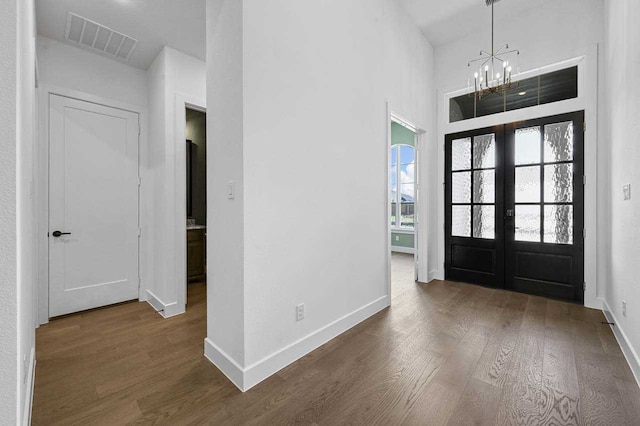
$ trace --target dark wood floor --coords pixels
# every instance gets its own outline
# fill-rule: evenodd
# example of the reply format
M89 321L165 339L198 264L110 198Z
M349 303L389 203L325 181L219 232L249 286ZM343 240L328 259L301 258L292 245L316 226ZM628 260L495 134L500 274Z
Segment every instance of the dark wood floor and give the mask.
M411 256L393 255L393 306L373 317L296 362L242 395L203 355L203 340L206 334L205 285L190 285L188 313L165 321L145 303L130 303L56 319L37 330L37 367L33 414L34 425L203 424L394 424L611 425L640 424L640 392L618 346L601 312L542 298L443 281L420 285L413 283Z

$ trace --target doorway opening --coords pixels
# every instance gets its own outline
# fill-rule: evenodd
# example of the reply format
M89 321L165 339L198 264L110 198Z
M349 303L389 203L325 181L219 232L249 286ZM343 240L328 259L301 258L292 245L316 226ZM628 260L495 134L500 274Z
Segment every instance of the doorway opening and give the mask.
M445 151L445 278L583 303L584 299L584 111L577 112L470 131L446 136Z
M187 228L186 237L186 306L187 310L197 301L206 302L206 287L207 267L206 262L207 218L207 189L206 112L186 107L185 112L186 184L186 224Z
M389 134L388 160L389 164L388 189L389 199L389 230L391 267L390 271L394 297L401 294L413 286L418 279L417 272L417 243L418 239L417 222L418 176L417 164L418 152L418 138L419 132L415 126L395 114L391 114Z

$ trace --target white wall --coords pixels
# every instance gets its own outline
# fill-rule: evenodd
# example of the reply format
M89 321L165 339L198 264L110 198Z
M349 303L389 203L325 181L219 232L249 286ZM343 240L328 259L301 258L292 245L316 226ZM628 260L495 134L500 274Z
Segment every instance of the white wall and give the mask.
M637 164L640 159L640 147L637 142L637 136L640 132L640 88L634 78L640 72L640 58L637 53L640 42L640 27L636 22L640 12L640 4L635 0L606 0L606 72L604 80L606 89L605 106L603 113L606 133L603 142L611 148L610 158L611 164L610 195L610 238L608 242L610 249L610 273L601 295L605 301L605 309L612 314L616 325L614 329L622 335L622 349L629 349L626 355L636 374L636 378L640 379L640 290L637 265L640 254L640 227L638 223L637 213L640 209L640 169ZM631 184L632 199L623 201L623 185ZM627 302L626 317L622 312L622 300Z
M209 180L210 228L219 222L220 232L209 244L209 265L224 265L214 256L225 255L224 246L233 248L233 263L225 262L226 271L214 276L208 299L209 340L241 366L245 389L388 304L387 259L387 102L400 114L434 134L432 94L428 83L432 74L431 46L392 0L301 2L290 0L259 1L245 0L241 6L225 0L209 1L209 102L219 106L212 114L210 107L208 141L214 171ZM215 312L225 301L226 296L242 307L244 342L221 329L237 312ZM226 200L225 182L236 179L236 200ZM305 303L306 318L296 323L295 305ZM232 117L234 121L227 125L214 123ZM296 241L286 238L294 228ZM231 50L235 55L230 59L221 59ZM242 41L242 58L236 56ZM220 354L209 354L218 363ZM216 65L216 58L227 64ZM226 81L227 89L218 87Z
M35 341L35 313L34 286L35 276L33 262L35 257L34 218L35 206L31 190L33 182L33 155L35 120L35 57L34 6L32 1L13 1L5 4L0 14L0 73L0 183L0 287L0 398L0 418L3 424L21 424L28 421L32 373L32 366Z
M0 398L0 418L11 424L17 421L18 396L17 391L19 381L17 335L18 302L17 269L17 161L17 112L16 108L17 94L17 1L5 5L0 12L0 79L0 183L0 256L0 325Z
M52 85L74 90L133 105L147 105L147 99L146 72L79 48L67 45L46 37L38 36L37 43L37 50L39 66L39 76L41 84Z
M603 0L565 0L561 2L547 2L543 8L535 8L525 14L512 17L508 20L496 22L496 47L506 43L520 50L520 68L524 72L592 53L597 56L598 69L602 70L603 62L602 55L597 53L604 43ZM433 277L442 279L444 275L444 192L441 185L444 180L444 161L443 146L448 106L444 104L444 95L449 92L466 88L467 80L467 64L469 60L476 58L480 49L490 49L490 28L488 20L486 30L437 47L435 54L439 106L438 111L439 133L437 148L439 173L434 182L437 187L434 197L430 198L431 204L437 207L438 220L430 223L430 235L439 235L432 239L429 248L431 264L438 266L433 272ZM597 152L586 152L587 158L597 158L597 172L587 176L589 186L597 185L597 200L589 198L587 207L597 208L597 240L606 239L606 225L608 215L605 202L607 191L607 147L600 142L597 146ZM586 265L596 273L598 282L606 281L606 245L598 244L592 249L597 252L598 265ZM597 139L602 141L602 128L596 120L588 125L591 132L596 133ZM592 99L590 107L595 118L600 107L596 99ZM591 299L596 300L596 289L590 287ZM597 89L598 98L602 97L603 91L601 85ZM591 76L593 86L601 79ZM587 286L595 286L595 282L588 282Z
M205 344L205 354L210 357L222 354L213 361L238 384L243 379L241 370L245 362L244 255L244 241L243 122L243 1L233 0L207 0L207 218L207 340ZM227 199L227 182L235 182L235 199ZM208 345L213 346L215 351L207 351ZM237 375L231 374L235 367Z
M181 133L177 133L176 106L176 96L184 96L200 100L204 104L206 89L206 63L168 47L164 47L147 72L147 87L149 111L149 141L142 154L143 204L141 215L143 232L142 236L144 251L141 259L143 287L150 292L152 297L161 302L166 308L164 314L170 316L184 312L184 302L185 276L178 272L176 261L178 254L177 244L181 235L175 224L181 224L183 233L186 228L186 218L176 218L175 205L178 201L185 204L185 199L176 200L176 188L185 181L184 162L176 157L177 138ZM184 108L182 108L182 122L184 127ZM184 140L180 140L184 149Z

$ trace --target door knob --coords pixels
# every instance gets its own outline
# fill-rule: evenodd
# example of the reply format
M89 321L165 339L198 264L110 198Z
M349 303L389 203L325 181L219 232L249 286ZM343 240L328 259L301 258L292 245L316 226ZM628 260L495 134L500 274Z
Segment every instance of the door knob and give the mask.
M71 235L71 233L58 231L54 231L52 234L53 236L57 238L63 235Z

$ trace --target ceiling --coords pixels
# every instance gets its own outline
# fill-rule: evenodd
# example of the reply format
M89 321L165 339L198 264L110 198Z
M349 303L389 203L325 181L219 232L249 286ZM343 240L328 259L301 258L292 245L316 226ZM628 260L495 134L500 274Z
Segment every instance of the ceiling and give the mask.
M491 20L491 9L486 6L485 0L398 0L402 6L434 47L442 45L468 35L482 28L490 28ZM496 29L498 32L500 20L524 13L531 9L539 7L550 0L502 0L495 4Z
M206 49L206 0L36 0L37 25L39 34L65 43L65 32L68 12L72 12L99 23L119 32L139 40L138 44L129 59L123 62L134 67L147 70L164 45L168 46L205 61Z

